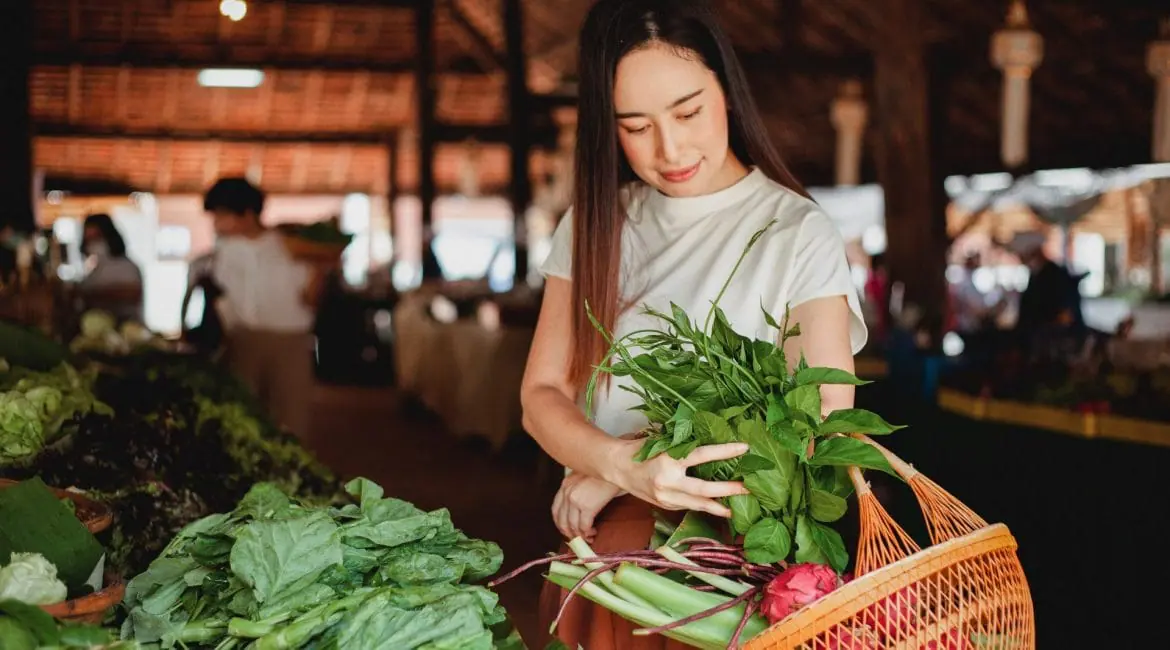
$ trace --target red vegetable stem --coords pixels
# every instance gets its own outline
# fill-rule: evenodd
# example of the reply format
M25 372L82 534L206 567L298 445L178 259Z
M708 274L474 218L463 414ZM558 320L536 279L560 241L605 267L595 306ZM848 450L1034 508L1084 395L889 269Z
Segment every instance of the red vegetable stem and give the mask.
M746 604L744 614L729 643L728 648L733 650L738 647L739 640L747 623L759 607L759 600L753 599Z
M575 559L575 555L570 553L542 558L531 561L523 565L503 576L499 577L488 583L488 587L494 587L516 577L527 570L543 565L550 564L555 561L565 561Z
M584 585L588 583L603 573L617 567L620 563L615 562L611 564L604 564L596 569L590 571L575 584L563 600L556 617L552 625L552 630L557 627L570 602ZM594 558L590 558L590 562L594 561Z

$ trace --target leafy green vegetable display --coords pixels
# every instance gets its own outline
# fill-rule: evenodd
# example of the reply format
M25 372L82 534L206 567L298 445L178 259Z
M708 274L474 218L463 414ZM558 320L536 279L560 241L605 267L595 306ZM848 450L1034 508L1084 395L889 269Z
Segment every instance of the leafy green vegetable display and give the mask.
M40 608L13 600L0 600L0 647L4 650L135 650L140 646L132 641L118 641L112 631L91 626L60 624Z
M91 372L81 373L68 363L62 363L52 370L40 372L16 366L0 374L0 466L25 461L39 453L45 445L51 443L66 432L66 425L73 424L76 418L94 410L100 413L109 413L109 409L94 397L93 384L96 374Z
M143 570L185 525L210 513L230 510L254 483L268 481L303 498L330 501L341 493L341 485L296 439L267 420L253 396L233 377L209 363L154 351L104 361L92 388L112 410L92 411L71 424L72 434L19 466L0 467L0 477L22 479L40 475L51 486L75 486L110 505L116 517L108 546L108 566L129 576Z
M284 228L286 233L295 237L318 243L342 246L348 245L354 239L352 234L342 232L336 219L329 219L309 224L288 226Z
M765 321L777 330L779 342L754 340L736 333L718 304L744 258L768 228L754 234L720 292L702 326L672 302L670 315L646 306L644 311L658 320L663 328L635 331L616 340L589 312L593 323L611 345L606 361L596 368L587 389L587 409L590 413L601 373L633 379L634 386L619 386L636 394L651 425L638 457L642 461L664 453L680 459L702 445L736 442L748 442L751 451L741 458L703 464L693 470L702 479L742 481L752 494L727 498L734 530L742 536L749 561L768 565L787 560L828 564L841 573L850 559L840 534L830 525L846 513L846 499L853 491L845 469L852 466L894 473L883 456L870 445L844 434L886 435L900 428L863 409L842 409L823 416L819 386L827 384L865 384L851 373L833 368L809 367L802 356L792 369L783 349L790 339L800 336L799 326L790 326L788 312L779 322L764 309Z
M161 646L223 649L245 646L262 650L270 648L455 649L487 649L508 644L491 630L507 620L493 592L470 584L496 573L502 561L501 549L493 543L470 539L454 527L446 510L425 512L404 501L384 497L380 486L360 478L345 486L353 501L341 507L308 506L290 499L272 484L256 484L230 513L211 515L184 528L146 572L130 581L124 602L130 611L121 631L124 638Z

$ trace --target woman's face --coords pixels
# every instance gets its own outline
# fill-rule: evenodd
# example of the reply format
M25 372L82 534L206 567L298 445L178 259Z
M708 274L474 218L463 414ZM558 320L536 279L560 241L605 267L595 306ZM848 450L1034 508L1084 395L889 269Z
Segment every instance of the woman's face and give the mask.
M86 243L93 243L103 240L103 235L101 229L94 225L88 225L84 227L83 238Z
M615 73L614 102L620 144L633 171L642 180L666 195L680 197L703 195L728 187L742 177L745 170L729 149L728 114L725 96L716 74L702 63L697 56L658 43L629 53L620 61Z

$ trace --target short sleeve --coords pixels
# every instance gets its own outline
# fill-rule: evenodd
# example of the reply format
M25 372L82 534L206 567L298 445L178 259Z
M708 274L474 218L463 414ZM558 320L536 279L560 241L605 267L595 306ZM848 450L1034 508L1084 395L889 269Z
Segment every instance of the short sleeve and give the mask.
M836 296L845 296L850 310L850 323L849 328L852 351L856 355L866 345L868 334L856 288L853 282L843 240L838 230L827 215L819 211L812 211L802 221L798 235L789 294L789 304L793 307L815 299Z
M572 209L570 209L561 219L552 236L550 250L544 262L539 269L544 278L553 277L571 280L573 243Z

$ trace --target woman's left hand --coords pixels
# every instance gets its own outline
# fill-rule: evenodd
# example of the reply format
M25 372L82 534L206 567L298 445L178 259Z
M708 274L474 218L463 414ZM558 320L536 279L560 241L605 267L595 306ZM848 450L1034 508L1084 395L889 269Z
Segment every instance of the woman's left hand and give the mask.
M552 514L558 530L569 540L579 536L591 543L597 533L594 524L596 516L615 498L623 494L620 488L603 480L573 473L566 476L553 501Z

